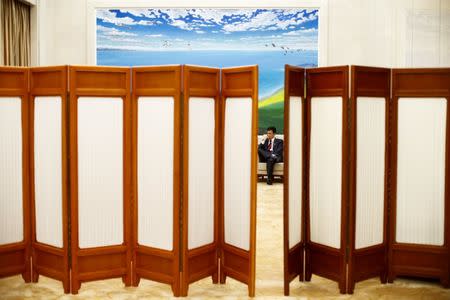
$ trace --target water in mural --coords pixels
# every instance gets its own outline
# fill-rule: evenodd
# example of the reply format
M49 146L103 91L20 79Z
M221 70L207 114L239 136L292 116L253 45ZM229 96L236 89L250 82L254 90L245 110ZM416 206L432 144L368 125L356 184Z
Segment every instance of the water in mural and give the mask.
M317 66L318 56L318 9L312 9L184 9L101 9L97 10L97 65L131 66L175 64L192 64L216 67L224 67L259 64L259 129L261 133L268 126L274 125L283 132L283 109L284 65L288 64L306 67Z

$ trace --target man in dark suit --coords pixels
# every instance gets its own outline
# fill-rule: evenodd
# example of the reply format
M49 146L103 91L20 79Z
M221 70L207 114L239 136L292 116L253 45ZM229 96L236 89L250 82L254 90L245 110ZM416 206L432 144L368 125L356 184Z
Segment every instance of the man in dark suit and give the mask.
M271 185L273 181L273 173L274 165L279 162L283 162L283 150L284 146L283 144L283 140L275 138L276 128L274 127L267 127L267 138L263 143L259 144L258 149L258 153L260 162L267 162L267 184Z

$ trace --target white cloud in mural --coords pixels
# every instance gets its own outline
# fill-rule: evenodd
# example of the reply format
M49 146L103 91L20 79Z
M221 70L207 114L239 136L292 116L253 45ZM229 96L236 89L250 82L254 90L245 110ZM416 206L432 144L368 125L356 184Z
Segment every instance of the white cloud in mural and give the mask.
M123 31L118 30L115 28L107 27L99 25L97 27L97 32L107 36L137 36L137 34Z
M284 33L282 33L282 35L289 36L298 36L310 33L317 33L317 29L315 28L311 28L309 29L305 29L292 31Z
M218 49L223 50L256 50L288 52L317 49L318 41L318 10L314 9L196 9L177 9L98 9L97 14L97 45L102 48L122 49L120 43L128 43L127 49L140 50L144 49L153 51L190 50Z
M248 9L197 9L120 9L121 17L118 17L116 13L106 9L99 9L97 12L97 17L104 22L119 25L138 25L151 26L161 24L163 19L169 25L185 30L192 31L198 31L203 27L218 27L224 32L233 32L275 30L283 30L292 29L297 25L310 21L318 19L318 10L278 9L266 9L262 10ZM135 20L122 14L129 14L136 18L144 18L147 20Z
M133 25L136 23L132 18L128 17L124 17L120 18L115 15L117 14L107 9L100 9L102 10L97 10L97 17L107 23L109 23L120 26L123 25Z

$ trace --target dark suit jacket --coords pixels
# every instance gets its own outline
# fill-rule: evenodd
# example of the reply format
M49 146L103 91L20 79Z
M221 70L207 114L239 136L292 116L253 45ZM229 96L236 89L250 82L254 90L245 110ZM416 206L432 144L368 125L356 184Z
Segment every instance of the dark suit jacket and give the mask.
M282 159L279 161L283 161L284 145L283 140L275 138L274 141L273 149L272 153L276 155ZM265 151L268 147L268 139L266 139L263 145Z

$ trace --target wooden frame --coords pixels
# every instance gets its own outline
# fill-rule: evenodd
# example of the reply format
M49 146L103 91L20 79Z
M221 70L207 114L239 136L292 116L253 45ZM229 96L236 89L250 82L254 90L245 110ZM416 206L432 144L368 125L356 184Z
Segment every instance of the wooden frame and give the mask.
M289 248L289 167L289 156L290 110L290 96L297 96L302 98L302 123L298 125L302 126L302 136L303 136L301 153L304 153L306 136L305 134L306 130L305 126L306 120L306 103L304 95L304 91L305 69L303 68L287 65L285 65L284 107L284 176L286 179L283 188L283 206L284 264L284 295L288 297L290 292L289 283L298 276L300 281L304 281L304 267L305 227L304 207L306 194L305 193L305 155L302 156L302 182L300 183L302 191L302 195L301 200L302 204L301 237L301 241L292 248Z
M21 67L0 67L0 101L2 101L1 97L21 97L22 135L22 174L23 220L23 241L14 243L0 245L0 278L10 276L17 274L21 274L26 283L31 281L31 269L30 258L31 254L30 235L30 208L29 185L29 115L29 103L28 99L29 79L29 69Z
M244 250L229 244L225 243L224 220L224 190L222 189L220 196L220 242L221 246L220 253L220 282L225 283L227 275L228 276L248 285L249 297L255 297L255 263L256 241L256 199L257 195L256 191L257 179L257 140L258 118L258 66L246 66L244 67L235 67L222 69L222 80L221 113L222 117L221 124L221 149L224 150L225 114L225 110L226 102L228 97L252 97L252 103L251 165L250 192L249 198L250 204L250 244L249 251ZM224 183L224 167L222 165L220 182L222 187ZM221 160L223 165L224 155L222 152Z
M438 278L444 287L450 287L450 244L450 131L450 68L440 69L392 69L392 99L391 132L392 147L390 156L391 162L390 200L391 204L390 211L389 246L388 260L389 264L388 275L388 282L392 282L398 276L412 276L434 278ZM396 242L397 166L398 136L398 101L400 97L404 98L411 97L443 97L447 99L446 141L445 194L444 246L439 246L420 244L409 244Z
M219 240L218 222L219 206L219 195L221 188L219 181L221 166L221 162L219 159L221 151L219 134L220 126L220 115L219 111L220 107L219 98L220 93L219 76L219 69L213 68L185 65L183 68L183 132L183 148L182 187L183 193L182 216L182 248L181 255L182 265L181 296L187 296L189 284L211 275L214 284L218 282L218 262ZM190 97L210 97L214 98L215 104L215 127L214 174L215 189L214 194L214 241L209 244L192 249L188 249L189 205L188 192L189 180L188 176L189 164L189 101Z
M349 125L348 104L348 66L340 66L336 67L326 67L310 69L306 69L307 83L307 127L306 158L307 162L306 167L307 180L306 189L306 225L305 280L310 282L312 273L338 282L341 293L346 293L346 255L347 235L348 183L348 178L349 162L346 155L349 147ZM341 229L340 248L336 249L328 246L312 242L310 238L310 192L309 181L310 167L311 115L311 97L332 97L334 96L342 97L342 111L343 115L342 134L342 155L341 212Z
M180 296L180 224L179 220L181 195L180 191L181 129L181 101L180 97L181 93L181 66L156 66L154 67L136 67L132 69L132 120L133 124L132 131L132 185L133 195L132 199L133 263L132 271L133 275L133 286L138 286L140 278L144 278L170 284L173 292L175 296ZM174 155L173 159L174 163L173 176L173 249L170 251L138 244L138 237L138 146L138 99L142 96L166 96L173 97L174 101Z
M82 282L108 278L121 277L126 286L131 286L131 207L130 203L131 147L131 123L130 82L130 69L115 67L92 67L70 66L70 138L71 212L71 233L72 293L77 294ZM80 249L78 234L78 186L78 133L77 114L78 100L79 96L118 97L123 98L123 217L124 231L123 244L119 245Z
M372 277L379 276L382 283L386 283L387 277L387 235L388 203L389 139L389 130L390 86L390 69L358 66L351 66L351 108L350 161L351 161L350 172L349 211L349 231L348 288L347 293L353 293L355 283ZM384 193L383 240L381 244L367 247L360 249L355 249L356 231L356 218L357 196L356 192L357 174L357 110L357 97L380 97L385 98L386 103L385 108L385 164Z
M38 67L30 69L30 116L29 120L30 124L30 166L31 228L31 241L33 262L32 281L37 282L40 274L62 281L65 294L70 292L69 257L69 241L68 233L69 229L68 208L69 203L68 192L68 139L67 135L68 123L68 107L67 96L68 70L67 66L59 66L55 67ZM61 184L62 190L62 221L63 247L61 248L45 244L37 241L36 232L35 180L35 175L34 168L35 164L34 139L34 128L35 98L39 96L61 96L61 134L62 172L61 176L62 180Z

